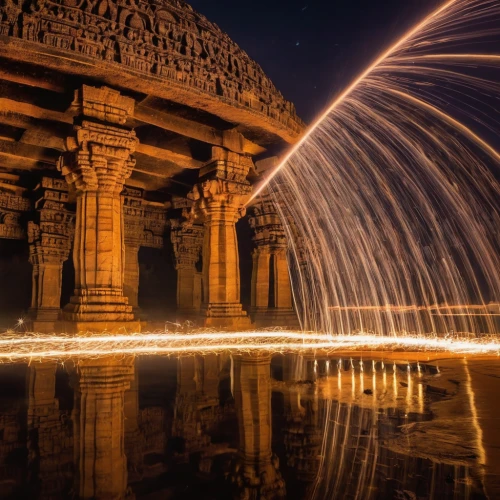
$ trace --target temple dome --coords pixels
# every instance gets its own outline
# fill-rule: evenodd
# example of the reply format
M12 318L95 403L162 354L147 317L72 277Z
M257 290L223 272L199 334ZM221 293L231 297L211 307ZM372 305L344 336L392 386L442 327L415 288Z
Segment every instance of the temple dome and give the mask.
M195 11L187 4L178 0L6 0L0 8L0 35L9 37L8 42L0 44L0 56L43 66L61 72L93 78L113 87L129 89L206 111L229 122L240 124L292 143L297 140L304 127L292 104L284 98L257 64L217 26Z

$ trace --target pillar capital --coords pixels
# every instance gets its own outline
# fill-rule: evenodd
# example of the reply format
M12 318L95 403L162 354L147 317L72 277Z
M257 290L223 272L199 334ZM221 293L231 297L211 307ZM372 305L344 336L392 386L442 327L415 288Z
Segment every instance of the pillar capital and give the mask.
M204 231L203 226L196 224L192 224L187 221L182 221L178 220L171 220L171 239L176 260L176 268L185 267L194 267L200 258L203 242L203 237Z
M75 119L74 134L66 139L66 153L61 156L58 168L65 177L68 184L74 184L77 192L98 191L114 194L122 191L125 181L131 174L136 162L132 157L138 142L134 131L123 126L128 118L133 117L134 107L134 100L120 95L117 91L104 87L98 88L84 85L75 92L75 99L72 106L78 114Z
M193 218L198 219L205 218L206 221L224 221L230 223L234 223L241 217L245 215L245 210L244 206L251 193L251 186L247 179L247 176L254 163L250 157L230 152L219 147L212 147L212 159L200 171L200 182L194 186L188 197L194 202L191 211Z
M135 160L132 156L138 142L134 131L92 122L88 120L83 120L80 125L74 127L75 135L67 138L66 143L66 153L61 156L58 168L65 177L68 184L74 184L77 192L96 191L112 194L119 194L123 189L125 181L131 174L135 165Z
M275 205L268 192L260 194L248 210L249 220L250 227L254 230L254 235L253 239L258 251L264 251L264 248L275 251L287 248L287 241L285 231L277 210Z

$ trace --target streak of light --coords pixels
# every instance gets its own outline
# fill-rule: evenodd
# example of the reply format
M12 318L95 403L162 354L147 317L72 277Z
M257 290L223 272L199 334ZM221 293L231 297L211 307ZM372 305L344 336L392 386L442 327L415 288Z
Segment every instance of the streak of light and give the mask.
M0 361L12 361L24 359L61 359L73 357L86 358L95 358L112 355L145 355L202 354L227 352L238 353L271 353L291 352L304 354L318 352L331 353L348 350L367 350L437 352L471 355L491 355L498 356L500 352L500 339L468 340L450 338L420 337L386 337L374 335L337 335L280 331L249 331L245 332L210 332L186 334L148 333L125 335L88 335L82 336L29 334L5 336L0 339ZM354 374L354 365L351 359L351 369Z
M342 103L349 94L381 63L404 44L409 39L420 31L427 25L437 16L451 6L457 3L460 0L450 0L446 2L413 28L406 33L403 37L380 56L363 72L352 82L350 86L339 95L327 109L312 125L309 130L289 152L271 174L267 177L265 181L253 194L249 202L259 195L266 186L287 163L294 154L308 139L314 131L323 121L338 105Z

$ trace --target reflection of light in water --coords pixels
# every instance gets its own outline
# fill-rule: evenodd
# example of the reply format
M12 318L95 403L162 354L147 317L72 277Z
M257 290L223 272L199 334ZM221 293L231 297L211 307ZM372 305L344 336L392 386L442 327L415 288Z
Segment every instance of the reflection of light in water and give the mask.
M422 415L424 412L424 394L423 385L420 381L420 383L418 383L418 395L419 411Z
M407 396L406 398L407 412L410 411L411 405L412 407L413 388L413 384L410 366L410 364L408 364L407 371Z
M356 392L355 390L356 386L355 375L355 371L354 364L352 358L350 359L351 369L351 380L352 396L354 399Z
M486 452L483 443L483 432L479 422L476 405L475 398L475 394L472 385L472 381L467 360L465 359L463 360L466 377L466 390L469 401L470 409L472 417L472 423L476 432L476 448L478 452L479 456L478 458L481 465L486 465Z
M398 396L398 389L397 372L397 368L395 363L394 362L393 369L393 383L394 399L396 400Z

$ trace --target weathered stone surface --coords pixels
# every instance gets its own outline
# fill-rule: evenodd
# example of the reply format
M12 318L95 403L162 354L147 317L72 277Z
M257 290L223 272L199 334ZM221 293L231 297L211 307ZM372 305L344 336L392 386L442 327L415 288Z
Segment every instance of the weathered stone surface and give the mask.
M158 203L145 200L143 190L126 186L122 193L123 201L124 231L125 254L124 261L124 295L128 298L128 302L137 317L140 313L138 301L139 283L139 262L138 255L140 247L163 248L166 230L169 224L167 217L167 207L165 203Z
M201 307L202 297L201 287L202 283L201 273L198 272L196 266L200 259L202 250L204 227L198 224L191 224L186 221L172 220L171 225L171 238L174 251L176 258L177 282L177 304L179 315L191 315L199 312Z
M219 112L230 118L230 109L244 108L248 123L269 124L268 128L276 130L288 140L293 141L303 128L292 104L284 99L258 65L253 61L216 26L183 2L175 0L165 0L154 3L142 1L126 4L114 1L79 4L47 0L42 3L36 0L9 0L0 7L0 34L11 38L11 43L5 47L7 55L14 56L8 49L17 50L18 58L42 57L46 65L64 64L64 59L72 59L68 71L92 73L93 68L101 67L101 73L120 74L123 84L131 84L129 74L143 76L139 80L149 80L169 91L169 98L197 100L206 104L202 107L219 108Z
M218 28L178 0L124 4L111 0L91 4L48 0L8 0L0 5L0 83L6 94L0 98L0 169L9 173L0 173L0 238L24 239L29 234L33 271L32 316L38 331L138 331L139 248L161 248L168 257L170 249L163 239L168 228L169 197L184 197L191 190L186 206L190 213L169 213L176 220L187 215L186 229L172 234L178 277L179 320L201 310L204 324L244 328L251 324L241 305L239 267L235 222L241 217L250 193L249 173L256 174L251 155L262 154L269 145L296 141L304 128L291 104L284 100L259 67ZM56 176L59 168L70 188L66 200L44 197L64 190L44 187L43 203L34 208L30 192L18 185L35 186L35 177ZM58 324L62 279L61 270L74 234L75 291ZM199 242L194 243L188 234L204 227L202 250L203 271L199 273L200 263L188 255L199 253ZM187 169L199 170L199 181L194 187ZM67 211L66 201L76 204L76 216ZM208 148L213 146L211 161L206 162ZM285 261L276 260L277 270Z
M25 236L25 231L20 222L21 215L32 209L30 201L26 196L26 189L19 186L19 176L13 174L1 172L0 175L0 238L15 239L23 239Z
M205 228L203 247L203 275L205 324L217 326L250 326L250 321L240 304L240 281L238 248L235 224L237 220L245 214L244 204L248 200L251 190L247 176L253 164L251 158L233 153L214 147L212 153L212 159L200 172L200 183L195 186L189 196L194 202L190 215L191 221L203 221Z
M60 308L63 262L68 259L74 232L74 213L67 209L68 195L68 186L64 180L43 177L35 190L36 202L35 221L28 222L28 241L30 245L30 261L33 266L33 279L31 313L34 331L54 331L55 323L59 318Z
M74 250L75 278L75 293L64 312L66 320L77 322L108 322L130 321L134 319L132 309L123 293L123 281L124 277L123 262L124 245L122 199L120 195L126 179L130 176L135 162L132 156L137 142L134 132L122 127L118 128L114 123L122 123L126 118L124 112L133 110L133 102L128 98L122 98L117 92L107 88L95 89L90 94L88 103L86 86L75 94L75 107L90 113L90 117L101 121L91 121L87 115L79 116L75 123L75 135L67 138L67 152L61 158L59 168L69 184L74 185L77 196L77 208ZM101 123L109 118L114 125ZM100 98L100 107L95 103Z
M277 210L268 192L264 191L249 208L249 222L254 231L254 238L255 248L252 255L253 259L251 300L251 310L252 318L258 326L267 326L276 325L290 327L298 326L297 317L293 309L292 293L287 258L287 238Z

